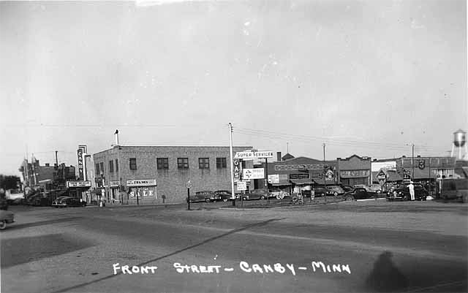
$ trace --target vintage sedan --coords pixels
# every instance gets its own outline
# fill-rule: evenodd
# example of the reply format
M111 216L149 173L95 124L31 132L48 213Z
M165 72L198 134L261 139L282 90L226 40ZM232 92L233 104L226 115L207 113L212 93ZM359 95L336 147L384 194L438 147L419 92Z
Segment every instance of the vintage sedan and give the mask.
M217 200L226 202L230 200L232 200L232 195L231 191L225 190L218 190L214 192L216 199Z
M86 205L86 203L77 198L65 196L66 197L60 197L55 200L51 205L57 208L60 207L81 207Z
M8 223L9 224L10 224L14 222L14 213L10 211L4 210L0 210L0 230L2 230L6 229Z
M268 190L264 189L254 189L243 195L242 196L243 200L252 200L267 199L268 197L272 197L272 196Z
M404 184L394 189L393 192L387 195L387 200L390 201L407 201L411 200L411 198L408 185ZM425 201L426 199L429 195L428 191L420 184L414 184L415 200Z
M198 191L194 194L196 195L190 195L190 202L213 202L217 200L217 197L213 191Z
M346 192L343 196L344 199L347 200L351 200L366 199L371 198L371 194L364 188L360 187L356 187L353 191Z

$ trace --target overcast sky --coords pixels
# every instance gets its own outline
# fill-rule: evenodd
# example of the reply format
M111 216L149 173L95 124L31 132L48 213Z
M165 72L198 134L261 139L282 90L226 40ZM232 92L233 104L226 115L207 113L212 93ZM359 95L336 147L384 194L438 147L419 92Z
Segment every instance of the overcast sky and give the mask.
M460 128L467 130L467 63L466 2L462 0L416 1L333 1L306 0L302 1L160 1L151 2L0 2L0 174L18 174L18 169L27 152L44 163L54 163L56 149L61 163L77 165L77 145L86 144L90 154L110 148L115 130L119 128L121 145L229 145L228 122L234 125L233 140L235 145L251 145L259 149L323 159L323 142L327 159L345 158L354 154L376 158L391 158L403 155L411 156L411 144L415 144L415 154L444 156L451 150L453 133Z

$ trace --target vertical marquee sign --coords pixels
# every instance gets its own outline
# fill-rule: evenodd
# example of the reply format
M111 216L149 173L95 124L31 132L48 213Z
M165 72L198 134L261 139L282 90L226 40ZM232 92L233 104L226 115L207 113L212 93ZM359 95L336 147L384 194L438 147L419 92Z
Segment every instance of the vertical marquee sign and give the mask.
M79 145L79 149L77 150L78 164L78 170L79 180L84 180L84 165L83 160L84 156L83 155L86 151L86 146L82 145Z

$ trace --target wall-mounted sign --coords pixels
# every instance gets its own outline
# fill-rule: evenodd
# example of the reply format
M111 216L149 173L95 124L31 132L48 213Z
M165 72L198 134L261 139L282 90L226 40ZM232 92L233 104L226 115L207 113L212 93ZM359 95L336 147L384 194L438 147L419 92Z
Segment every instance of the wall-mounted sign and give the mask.
M290 165L275 165L274 168L277 171L288 171L307 170L323 170L324 166L323 164L292 164Z
M273 158L273 152L271 151L260 151L254 152L247 151L243 152L238 152L236 153L234 158L236 159L249 160L265 158Z
M67 181L67 186L68 188L79 187L91 187L91 182L89 181Z
M116 181L110 181L110 187L118 187L120 182L118 180Z
M370 171L368 170L346 170L340 172L340 177L345 178L352 178L367 177L370 175Z
M334 180L334 175L335 177L333 170L330 169L326 171L325 176L325 180L330 180L328 181Z
M425 161L426 160L422 159L418 161L418 168L422 170L425 168Z
M300 173L298 174L291 174L289 175L290 179L309 179L309 174Z
M147 180L127 180L127 186L156 186L156 179L149 179Z
M278 184L280 182L280 178L279 174L271 174L273 175L268 175L268 183L273 184Z
M255 168L253 169L243 169L243 180L260 179L261 179L265 178L264 171L264 169L262 168Z

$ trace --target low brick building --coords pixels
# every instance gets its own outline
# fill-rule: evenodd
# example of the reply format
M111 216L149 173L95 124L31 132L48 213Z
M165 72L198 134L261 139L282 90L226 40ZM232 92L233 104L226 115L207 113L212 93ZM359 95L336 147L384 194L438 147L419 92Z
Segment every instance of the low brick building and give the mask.
M369 185L372 183L371 170L371 158L366 156L361 157L357 155L353 155L349 157L344 159L340 158L337 159L338 165L338 181L343 184L352 186L360 184Z
M111 203L135 203L138 199L138 203L162 203L165 195L165 202L185 202L187 194L187 182L190 181L192 195L197 191L210 190L231 190L230 170L229 165L230 160L229 147L219 146L114 146L113 148L94 154L93 158L95 166L96 180L104 192L104 197ZM252 149L252 146L237 146L232 148L234 153Z

